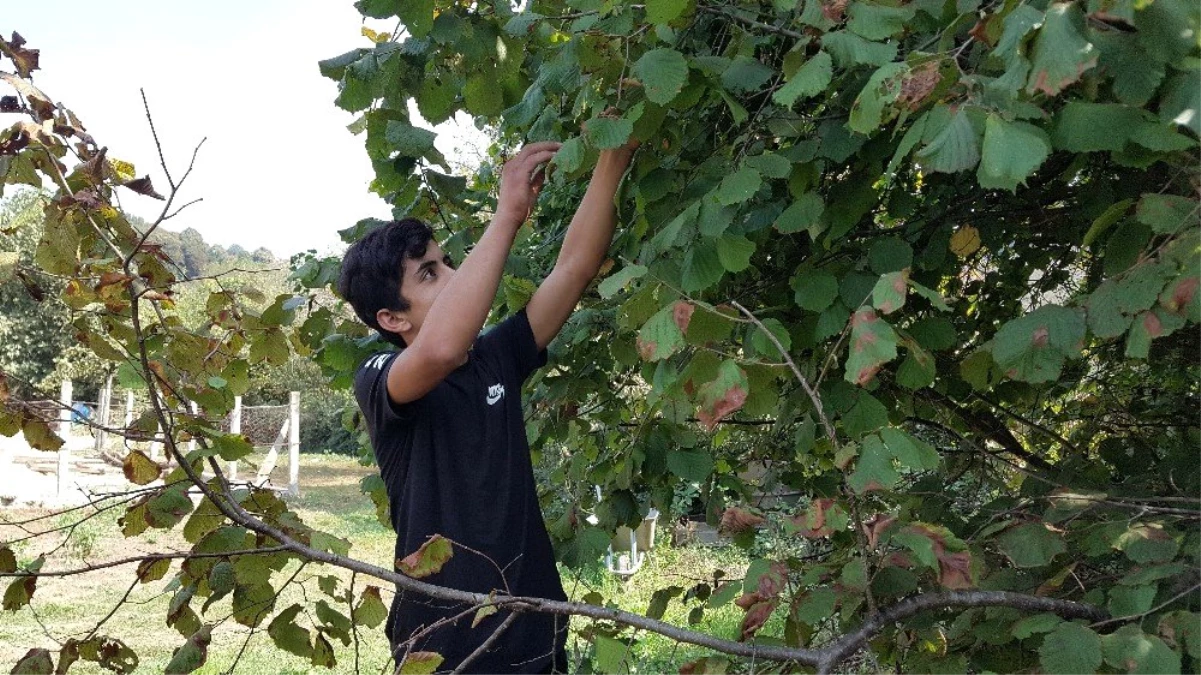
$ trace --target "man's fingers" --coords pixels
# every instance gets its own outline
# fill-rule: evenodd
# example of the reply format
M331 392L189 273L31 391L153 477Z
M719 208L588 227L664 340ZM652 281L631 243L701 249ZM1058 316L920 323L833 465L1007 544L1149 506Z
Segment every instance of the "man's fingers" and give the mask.
M542 141L540 142L529 143L523 146L518 155L546 150L555 151L563 144L553 141Z

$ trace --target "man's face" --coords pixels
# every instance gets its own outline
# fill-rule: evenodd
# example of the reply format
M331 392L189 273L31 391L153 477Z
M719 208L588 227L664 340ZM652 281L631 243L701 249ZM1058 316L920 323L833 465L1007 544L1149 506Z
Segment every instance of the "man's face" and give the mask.
M418 259L406 259L403 264L403 280L401 284L401 295L411 307L404 313L412 327L413 334L420 330L430 308L439 294L449 281L455 271L451 264L451 258L443 252L438 244L432 241L428 245L424 255Z

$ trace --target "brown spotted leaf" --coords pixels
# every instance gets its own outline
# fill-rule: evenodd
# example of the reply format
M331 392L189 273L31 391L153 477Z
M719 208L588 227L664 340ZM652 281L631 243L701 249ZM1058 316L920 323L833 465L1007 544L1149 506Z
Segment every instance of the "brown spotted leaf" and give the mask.
M451 541L435 533L419 549L402 559L397 560L397 569L411 578L424 578L439 572L445 564L453 555L453 549Z
M137 485L146 485L158 479L162 473L159 465L139 450L133 450L126 457L123 463L123 472L127 480Z
M868 384L882 365L896 358L898 337L890 325L884 321L870 308L862 308L852 316L851 323L850 352L847 359L845 377L846 381L861 386Z
M701 386L698 391L699 403L697 418L707 430L712 431L722 419L741 408L746 400L749 385L746 373L733 360L726 360L719 368L716 379Z

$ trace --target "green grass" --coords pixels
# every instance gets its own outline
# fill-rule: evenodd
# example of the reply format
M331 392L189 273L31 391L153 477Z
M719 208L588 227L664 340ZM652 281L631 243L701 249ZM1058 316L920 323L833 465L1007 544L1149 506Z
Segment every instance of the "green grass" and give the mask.
M134 580L133 565L62 578L40 578L32 607L0 614L0 672L7 672L31 647L47 648L56 659L62 641L87 635L119 602ZM347 457L302 455L301 496L292 504L307 524L350 540L354 558L388 568L393 556L394 534L379 523L370 500L359 493L359 480L373 470ZM686 589L712 577L714 569L724 569L727 578L740 578L749 560L737 549L693 547L671 548L663 537L639 574L623 582L599 565L577 572L561 568L565 590L576 601L596 591L609 604L634 613L645 614L655 588L677 585ZM183 549L188 546L178 532L151 531L129 541L122 537L116 520L124 509L113 509L77 526L69 542L56 534L14 547L23 563L62 544L44 569L68 569L148 552ZM166 588L178 564L165 579L136 587L98 633L121 639L139 654L139 672L163 672L174 651L185 639L164 623L172 593ZM329 671L276 649L266 633L266 623L254 632L228 619L232 602L227 598L214 604L202 619L216 624L206 663L197 673L226 673L240 656L236 671L255 673L320 673ZM620 636L634 639L626 661L631 673L676 672L683 663L709 653L705 650L627 629ZM344 590L351 580L350 572L311 565L302 570L294 562L271 578L276 587L296 575L296 581L279 596L275 610L323 597L316 580L323 575L337 576ZM360 630L359 656L361 673L382 673L388 665L388 647L381 628ZM743 612L729 605L707 612L695 628L722 637L737 638ZM593 647L579 634L592 628L590 620L574 617L569 647L575 664L589 659ZM10 522L46 512L11 511L0 513L0 541L10 541L23 535ZM698 602L683 603L679 597L670 603L663 619L679 626L688 626L688 613ZM333 641L338 672L354 672L355 648ZM69 528L82 514L51 516L37 527ZM94 663L77 661L70 673L105 673ZM382 585L377 581L360 577L356 582L356 595L366 584ZM384 587L384 603L390 602L391 592Z

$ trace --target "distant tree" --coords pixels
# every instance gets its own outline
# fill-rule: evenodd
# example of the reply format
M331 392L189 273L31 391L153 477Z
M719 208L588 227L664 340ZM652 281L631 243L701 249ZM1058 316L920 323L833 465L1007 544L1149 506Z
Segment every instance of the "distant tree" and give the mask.
M188 277L192 278L203 275L209 266L211 259L209 249L200 233L193 228L189 227L180 233L180 242L182 249L182 258L178 260L183 264Z
M10 385L20 396L27 397L35 394L34 387L55 369L55 357L74 342L65 326L71 321L70 311L58 296L64 284L53 277L32 274L28 270L33 267L34 251L43 233L42 218L46 195L36 190L20 190L0 204L0 272L6 265L19 265L22 271L10 277L0 273L0 370L10 377Z

